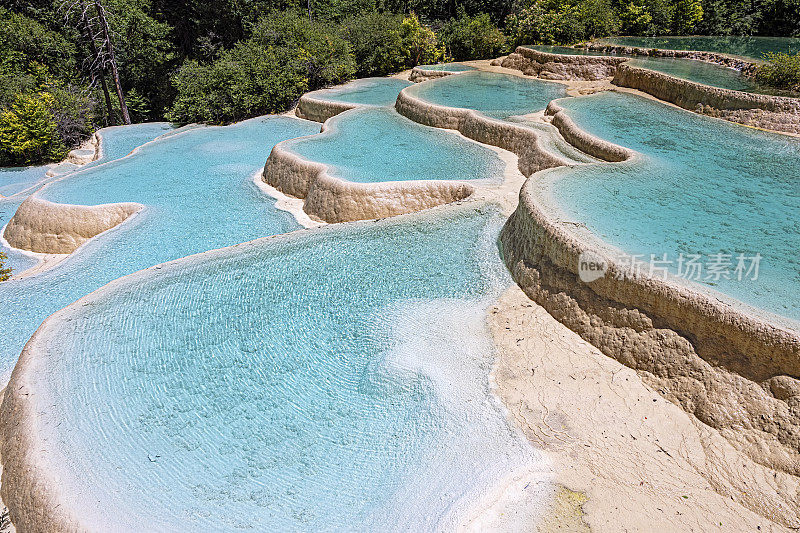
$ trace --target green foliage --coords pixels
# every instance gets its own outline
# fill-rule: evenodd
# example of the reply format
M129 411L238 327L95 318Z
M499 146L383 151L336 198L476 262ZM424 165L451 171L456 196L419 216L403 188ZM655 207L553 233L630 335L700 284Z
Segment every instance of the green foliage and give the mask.
M795 54L775 53L768 53L765 58L769 61L767 63L759 66L756 71L755 78L761 84L776 88L800 92L800 53Z
M5 263L8 258L4 252L0 252L0 282L6 281L11 278L12 272L12 268L5 268ZM8 513L7 509L3 509L0 515L0 531L4 531L10 523L8 519Z
M437 38L432 29L421 24L417 16L413 13L403 19L400 28L400 32L405 58L405 65L411 67L422 64L436 63L445 56L445 52L444 47L438 44Z
M450 20L441 29L440 36L449 56L456 60L461 60L485 58L493 58L503 53L506 48L507 38L492 22L488 14L482 14L471 17L462 9L458 17Z
M47 65L50 71L60 76L70 77L76 75L75 48L73 43L36 21L0 7L0 63L6 71L24 73L29 71L33 63Z
M675 5L673 24L673 32L680 35L693 33L698 25L702 22L703 16L703 9L700 0L680 0Z
M0 156L5 164L16 165L25 165L38 162L57 160L65 155L66 149L59 137L55 120L51 110L55 101L54 97L49 92L39 92L31 94L22 94L18 96L13 106L0 114Z
M507 18L507 30L512 37L514 44L571 44L596 37L606 36L616 32L619 25L608 0L590 0L586 1L570 0L535 0Z
M254 27L251 38L252 42L265 48L283 49L292 57L291 65L301 65L305 70L305 75L308 87L313 89L342 82L352 78L356 71L356 65L348 42L338 35L337 28L329 23L314 21L293 11L273 12L262 18Z
M286 49L264 48L257 42L252 40L237 44L233 49L222 53L219 59L208 65L202 65L192 60L187 61L172 80L178 92L174 104L167 114L168 119L179 124L198 122L223 124L263 114L283 111L307 89L307 79L295 56Z
M402 16L374 12L350 17L344 20L341 25L340 34L350 44L357 68L356 75L360 77L377 76L399 71L404 69L406 65L406 59L409 54L404 48L403 38L401 36Z

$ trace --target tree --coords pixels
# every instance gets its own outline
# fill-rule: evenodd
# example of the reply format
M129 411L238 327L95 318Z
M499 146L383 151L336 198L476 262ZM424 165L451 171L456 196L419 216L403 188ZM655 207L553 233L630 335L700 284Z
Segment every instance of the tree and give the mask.
M466 14L465 10L461 9L458 16L445 23L440 32L440 36L449 56L456 60L496 57L502 53L506 46L506 37L492 22L488 14L483 14L472 17Z
M0 150L4 164L23 165L44 161L51 161L60 159L64 154L66 150L57 133L57 127L51 109L54 103L54 97L48 92L18 95L17 99L11 109L5 111L0 114Z

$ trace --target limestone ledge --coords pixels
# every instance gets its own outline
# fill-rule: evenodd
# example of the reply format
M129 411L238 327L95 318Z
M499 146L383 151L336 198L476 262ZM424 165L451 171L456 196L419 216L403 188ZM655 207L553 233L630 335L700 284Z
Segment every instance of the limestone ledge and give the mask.
M582 151L599 159L609 162L620 162L633 158L636 154L631 150L612 143L590 134L579 128L574 122L555 101L551 101L545 111L546 116L552 116L551 124L557 128L566 141Z
M625 62L628 58L601 56L585 56L547 53L519 46L502 61L500 66L522 71L525 75L554 80L599 80L612 77L621 63Z
M411 72L408 79L412 82L417 83L433 79L437 79L451 75L462 73L460 72L455 72L439 70L425 69L418 67L414 67Z
M697 60L720 65L738 70L748 75L752 74L756 69L758 61L735 56L712 52L702 51L670 50L612 45L592 42L585 47L587 50L615 54L631 56L647 56L677 58Z
M295 114L300 118L322 123L334 116L346 111L359 107L357 104L332 101L316 98L309 94L305 94L299 99Z
M472 195L475 188L465 183L454 181L422 181L367 183L350 182L329 175L326 165L306 160L286 149L280 143L274 147L267 160L262 176L263 181L285 194L304 199L303 210L314 219L332 223L381 218L412 212L462 200Z
M119 203L90 206L54 203L31 196L21 204L7 225L3 236L10 245L18 249L47 254L69 254L93 237L118 225L143 208L142 204L132 203Z
M800 334L788 327L763 319L731 302L673 280L664 280L643 275L629 276L609 258L617 254L587 233L559 220L558 213L543 196L540 182L530 178L522 188L518 208L507 222L501 234L505 261L518 285L548 312L609 356L643 373L652 387L708 425L720 430L732 443L762 465L800 476L800 380ZM589 284L578 278L579 255L589 252L603 259L609 265L607 274ZM790 508L796 517L800 511L800 499Z
M688 110L755 127L789 133L800 133L800 99L791 97L764 95L713 87L642 68L621 64L617 70L612 81L615 85L639 90Z
M754 127L787 133L800 134L800 98L757 94L713 87L625 63L630 57L584 56L546 53L518 46L514 52L501 61L503 67L521 71L525 75L554 80L599 80L611 77L614 85L638 90L665 101L694 112ZM652 55L703 60L750 71L755 68L754 64L740 59L712 53L665 50L657 50L603 46L603 50L613 49L625 54ZM590 49L602 49L597 45L590 45Z
M447 107L426 102L413 95L416 85L404 89L399 93L395 108L400 114L420 124L439 128L456 130L468 138L481 143L497 147L511 152L519 157L518 165L521 172L527 176L537 171L567 164L564 160L553 155L541 146L538 133L530 128L504 121L493 119L469 109Z

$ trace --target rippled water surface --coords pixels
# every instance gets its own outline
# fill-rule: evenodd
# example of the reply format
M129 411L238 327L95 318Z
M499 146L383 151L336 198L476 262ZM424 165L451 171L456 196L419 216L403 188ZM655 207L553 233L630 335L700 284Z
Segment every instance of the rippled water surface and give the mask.
M285 144L286 148L309 160L330 165L332 174L350 181L363 182L463 179L500 179L505 166L496 153L484 146L444 130L421 125L402 116L392 109L365 109L349 111L338 116L329 123L329 130L324 134L296 140Z
M768 52L797 53L800 49L800 38L782 37L702 36L671 36L669 37L616 37L600 39L599 42L615 45L648 48L680 50L707 51L760 59Z
M32 277L0 284L0 313L5 319L4 335L0 339L0 376L8 377L22 347L44 318L89 292L119 277L156 264L206 250L234 244L262 236L286 232L298 227L290 214L276 210L271 199L265 197L252 182L251 176L262 167L270 150L279 141L319 131L319 124L286 117L268 117L255 119L227 127L202 127L167 137L144 146L133 156L99 165L50 184L39 195L54 202L94 205L113 202L138 202L146 206L142 212L118 227L94 239L54 269ZM108 153L119 156L127 153L142 140L119 139L119 143L109 143Z
M441 64L421 65L418 66L419 69L427 70L431 70L451 72L460 72L476 70L476 68L471 66L458 63L439 63Z
M556 171L563 177L552 186L556 200L573 219L584 222L599 236L626 251L645 256L666 254L675 262L681 254L701 254L704 266L701 282L748 303L794 319L800 318L800 139L764 132L686 112L651 100L627 94L606 92L584 98L565 99L560 102L579 125L595 135L638 151L643 156L635 161L612 165L605 164ZM738 280L734 271L739 253L747 257L762 255L757 280ZM731 254L730 279L719 278L707 269L710 254ZM678 262L669 266L676 273Z
M494 209L457 206L398 219L337 226L247 244L220 254L184 261L124 279L72 308L43 335L50 339L34 374L42 411L40 433L52 443L44 452L49 471L61 479L66 505L77 510L90 529L105 530L110 522L123 529L182 530L431 530L462 517L464 504L513 469L526 465L548 470L523 436L508 426L503 408L491 395L488 377L492 362L492 344L484 322L486 308L509 282L496 250L496 238L503 219ZM534 498L527 508L535 511L538 483L525 488Z
M325 89L309 93L309 96L324 100L366 105L385 106L393 106L400 91L413 83L408 81L394 78L366 78L353 81L342 86L329 89Z
M418 84L409 90L414 95L432 103L452 107L473 109L491 117L503 119L513 115L522 115L541 110L552 100L566 95L565 86L555 83L490 72L468 72Z

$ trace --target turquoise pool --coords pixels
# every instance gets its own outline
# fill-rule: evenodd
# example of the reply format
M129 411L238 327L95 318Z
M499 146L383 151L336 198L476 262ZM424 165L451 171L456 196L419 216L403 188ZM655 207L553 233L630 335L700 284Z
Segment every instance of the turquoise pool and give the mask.
M676 261L669 269L677 274L679 256L701 255L702 279L696 280L746 303L795 320L800 319L800 181L800 139L756 130L690 113L648 99L627 94L606 92L588 97L561 100L563 106L578 125L595 135L638 151L643 157L623 164L604 164L553 171L558 180L550 187L554 199L573 220L583 222L602 239L630 253L641 254L647 262L651 254ZM761 254L756 281L747 276L740 282L735 271L740 253L747 259ZM708 262L722 264L711 256L720 253L730 255L729 280L708 271ZM749 268L754 261L746 259L744 266ZM683 274L689 273L688 265L684 265Z
M494 209L453 206L404 218L329 227L260 241L203 257L185 260L126 278L81 302L47 333L46 362L35 371L40 436L58 444L41 450L48 472L59 480L66 507L76 510L89 530L146 529L166 531L229 530L292 531L428 531L453 528L475 496L488 490L513 469L534 467L539 473L526 488L528 510L535 513L548 479L547 463L507 421L505 410L491 394L492 343L485 321L486 308L510 282L496 250L496 238L504 219Z
M309 96L323 100L365 105L380 106L393 106L400 91L413 83L408 81L394 78L365 78L356 80L339 87L320 90L309 93Z
M308 160L329 164L331 174L349 181L364 182L406 181L410 180L501 179L505 165L495 152L484 146L444 130L421 125L400 115L393 109L380 109L373 108L352 110L337 116L329 125L329 129L326 133L288 142L284 147Z
M596 42L613 45L678 50L707 51L728 54L757 59L763 58L764 54L770 52L795 53L800 52L800 38L780 37L715 36L670 36L666 37L617 37L600 39Z
M4 228L23 200L36 190L38 185L96 166L109 161L123 157L142 144L171 131L172 127L167 123L146 123L120 127L110 127L101 129L98 133L102 136L101 153L98 159L83 166L67 165L59 169L58 175L52 178L45 176L51 165L35 167L13 168L0 168L0 183L13 184L4 192L0 189L0 194L7 196L15 194L14 198L0 198L0 231ZM0 249L9 256L8 264L16 274L37 264L37 259L11 248L3 246Z
M431 103L452 107L473 109L493 118L504 119L514 115L523 115L544 109L551 100L565 96L566 88L562 85L555 83L490 72L468 72L461 74L442 78L418 84L409 90L416 96Z
M471 66L458 63L441 63L439 64L419 65L417 68L424 70L430 70L450 72L462 72L476 70L476 68Z
M280 141L319 131L319 124L292 118L274 116L251 120L227 127L203 127L168 136L144 146L133 156L96 166L51 184L40 193L43 198L56 202L86 204L133 201L146 205L144 210L121 226L95 239L54 269L32 277L0 284L0 313L5 319L5 331L0 341L0 378L7 378L24 344L46 316L110 281L149 266L202 251L296 229L298 225L289 214L275 209L272 200L265 197L250 179L262 166L272 146ZM129 153L133 143L120 140L112 154Z
M765 92L752 79L733 69L722 66L701 61L679 58L630 56L629 65L641 67L664 73L680 78L716 87L749 92ZM587 55L591 56L606 55L612 55L598 51L555 46L534 45L526 47L548 53L572 55Z

